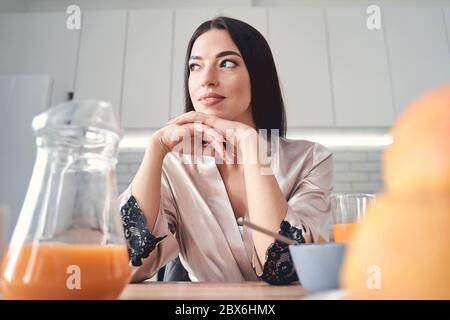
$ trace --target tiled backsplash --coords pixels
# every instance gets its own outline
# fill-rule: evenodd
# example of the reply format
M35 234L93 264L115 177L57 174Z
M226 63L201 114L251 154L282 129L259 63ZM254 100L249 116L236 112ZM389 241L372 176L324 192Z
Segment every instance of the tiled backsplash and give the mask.
M376 150L372 149L366 150L330 150L333 154L334 160L334 192L376 193L383 190L383 183L381 175L381 160L383 149Z
M375 193L383 190L383 182L381 176L381 162L382 150L366 149L350 150L334 150L330 148L334 155L334 192L352 192ZM117 173L119 192L121 192L126 188L133 178L142 160L144 154L144 150L132 149L121 149L119 156L119 160L117 168Z

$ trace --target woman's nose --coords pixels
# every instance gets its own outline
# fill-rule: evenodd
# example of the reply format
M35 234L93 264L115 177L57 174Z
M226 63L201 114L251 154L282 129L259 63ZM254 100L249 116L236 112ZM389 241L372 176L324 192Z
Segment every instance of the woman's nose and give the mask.
M210 70L205 70L202 81L201 82L202 87L204 87L217 86L218 82L213 70L209 69Z
M218 81L209 79L207 80L202 81L202 87L204 87L217 86L217 82Z

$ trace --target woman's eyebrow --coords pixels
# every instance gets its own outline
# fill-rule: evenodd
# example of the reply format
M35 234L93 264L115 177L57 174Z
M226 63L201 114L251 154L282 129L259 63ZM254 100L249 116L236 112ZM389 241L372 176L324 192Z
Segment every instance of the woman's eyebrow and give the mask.
M240 54L234 51L228 50L230 51L225 51L221 52L216 55L216 58L219 58L225 56L231 55L235 55L241 58L242 58ZM201 60L204 59L200 56L198 56L192 55L189 60Z

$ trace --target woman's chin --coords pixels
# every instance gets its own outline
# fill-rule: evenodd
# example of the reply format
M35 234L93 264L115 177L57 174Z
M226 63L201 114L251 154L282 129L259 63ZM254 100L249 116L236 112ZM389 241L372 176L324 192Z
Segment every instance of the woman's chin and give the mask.
M223 118L226 116L223 111L223 108L220 108L206 107L202 105L200 105L195 107L195 111L210 115L214 115Z
M201 108L201 111L200 112L210 115L215 115L217 116L222 115L223 117L221 110L217 109L207 108Z

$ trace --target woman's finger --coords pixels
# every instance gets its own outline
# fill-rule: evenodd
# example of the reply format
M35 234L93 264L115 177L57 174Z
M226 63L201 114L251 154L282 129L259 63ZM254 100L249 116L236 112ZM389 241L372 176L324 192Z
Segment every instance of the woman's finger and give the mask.
M222 127L219 120L223 120L216 116L212 115L205 114L200 112L191 111L191 112L186 113L179 116L173 119L168 122L170 124L174 124L181 125L187 123L193 122L197 123L201 123L213 128L215 128L221 132L223 134L225 134L225 128L222 128Z
M183 125L179 126L188 132L184 139L188 138L190 141L191 153L194 154L199 150L193 150L197 146L201 150L200 153L203 153L203 148L202 141L207 141L214 149L224 161L223 157L225 152L223 147L224 139L215 129L205 125L198 126L200 125L192 123L188 123ZM196 146L195 139L199 139L199 142ZM186 143L186 141L183 142Z
M222 135L215 130L215 129L205 125L197 126L199 125L194 125L194 130L196 130L199 134L203 135L202 140L203 142L203 140L212 145L212 146L218 155L224 160L225 151L224 150L224 144L225 140Z
M194 127L199 127L200 125L200 129L207 133L209 135L215 137L216 140L222 143L226 140L225 139L221 133L217 130L216 129L204 124L194 124Z

